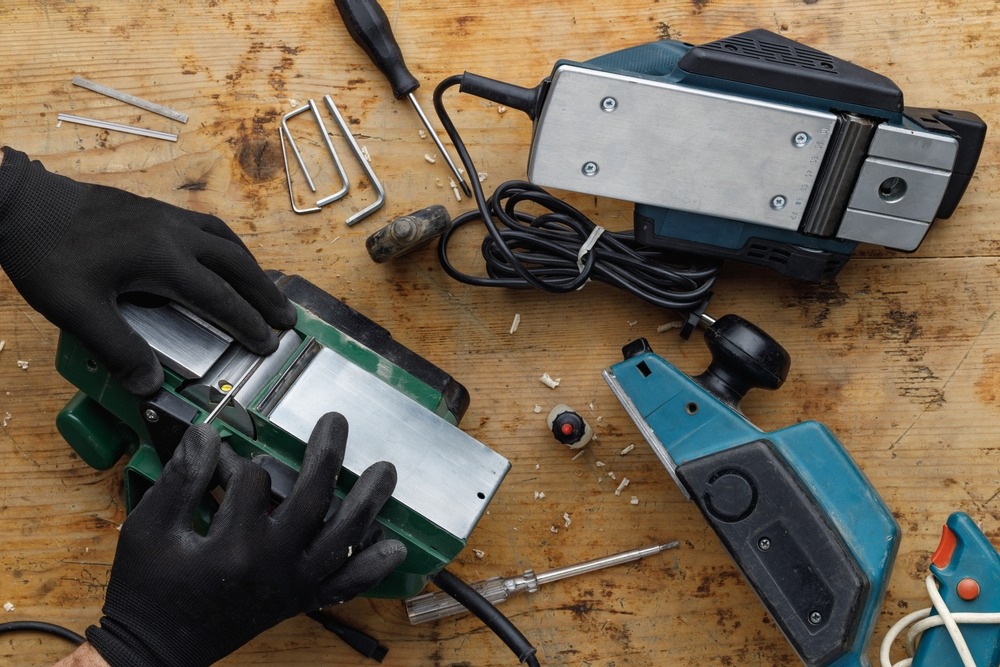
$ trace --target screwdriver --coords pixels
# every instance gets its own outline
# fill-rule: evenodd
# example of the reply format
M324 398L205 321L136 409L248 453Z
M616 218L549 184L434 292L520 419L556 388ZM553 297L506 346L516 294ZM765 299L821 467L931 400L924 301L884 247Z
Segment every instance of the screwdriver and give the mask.
M536 574L530 568L521 575L507 578L493 577L469 585L494 605L503 602L513 595L522 592L534 593L543 584L617 565L635 561L666 550L678 547L678 541L645 548L635 549L573 565L563 567ZM415 625L436 620L468 611L467 609L445 592L439 591L419 595L406 600L405 605L410 622Z
M334 0L350 35L388 79L397 100L407 97L456 178L460 186L467 196L472 197L471 190L445 148L413 93L420 86L419 82L407 69L399 46L395 39L385 12L376 0Z

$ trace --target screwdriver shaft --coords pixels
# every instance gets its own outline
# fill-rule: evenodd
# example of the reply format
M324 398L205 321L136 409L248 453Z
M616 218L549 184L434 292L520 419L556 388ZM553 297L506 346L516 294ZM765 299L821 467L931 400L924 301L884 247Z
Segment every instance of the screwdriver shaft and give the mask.
M634 561L659 553L668 549L679 547L677 540L665 544L623 552L581 563L562 567L536 574L537 586L547 583L609 567Z
M631 562L679 546L677 541L665 544L632 550L574 565L554 569L538 575L529 569L522 574L512 577L494 577L472 583L469 585L491 603L495 605L503 602L513 595L524 592L536 592L541 584L612 566ZM406 599L405 606L410 623L415 625L436 620L468 611L463 605L443 591L430 592Z
M421 120L425 128L456 178L458 184L466 195L471 197L472 193L470 188L463 178L461 172L450 156L434 128L432 126L413 93L408 93L408 98Z
M400 49L394 35L388 18L377 0L334 0L339 12L350 35L362 48L376 66L387 78L397 99L407 96L427 131L431 136L438 150L444 158L466 196L472 197L472 191L441 141L413 94L419 86L419 82L407 69Z

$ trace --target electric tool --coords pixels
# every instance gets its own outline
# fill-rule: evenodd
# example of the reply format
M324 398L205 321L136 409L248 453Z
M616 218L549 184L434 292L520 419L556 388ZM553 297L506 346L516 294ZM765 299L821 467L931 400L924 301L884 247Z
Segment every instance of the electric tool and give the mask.
M342 498L367 466L382 460L393 462L399 475L395 491L377 519L386 535L404 542L408 553L405 562L367 596L403 598L416 594L461 551L509 469L508 460L456 427L469 405L468 391L448 374L393 339L388 331L303 278L269 273L299 312L295 328L282 333L277 351L265 357L251 353L214 326L172 304L140 305L122 302L123 315L156 352L164 367L165 381L160 391L147 400L134 397L121 387L102 364L71 335L61 332L56 363L59 372L81 390L56 417L59 431L85 462L98 469L107 469L125 454L130 458L124 469L126 510L131 510L159 475L185 430L193 423L211 421L237 453L261 465L270 474L272 495L278 503L291 491L310 434L318 418L330 410L342 413L351 426L336 497ZM201 514L210 522L213 505L207 497Z
M883 667L892 667L890 652L893 642L906 629L906 652L911 657L895 664L913 667L995 667L1000 664L1000 554L970 517L962 512L955 512L948 517L938 546L931 558L930 572L925 581L933 606L909 614L894 625L886 635L881 647L880 662Z
M650 246L768 266L786 276L811 281L834 278L860 241L909 252L918 248L935 219L951 217L973 175L985 137L986 124L973 112L905 107L901 90L888 78L765 30L754 30L699 46L664 39L581 62L561 61L538 87L527 89L465 72L459 90L526 112L535 124L526 175L532 184L634 202L635 239Z
M706 372L691 378L654 353L644 338L623 347L624 360L606 369L602 375L685 496L695 502L802 661L810 667L869 665L866 653L899 544L899 528L882 499L831 432L818 422L807 421L770 433L762 432L740 412L740 400L753 386L776 390L785 380L791 362L786 351L762 330L732 314L711 323L704 336L713 358Z

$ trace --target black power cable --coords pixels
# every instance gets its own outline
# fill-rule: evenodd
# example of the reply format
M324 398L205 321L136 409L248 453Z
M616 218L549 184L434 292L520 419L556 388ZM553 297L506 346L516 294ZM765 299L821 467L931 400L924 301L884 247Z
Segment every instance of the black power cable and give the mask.
M84 637L64 627L50 623L38 621L16 621L0 624L0 634L10 632L29 632L51 634L59 637L79 646L86 641Z
M683 312L703 309L722 265L715 260L648 247L636 242L633 232L597 232L598 226L575 208L539 187L524 181L510 181L500 185L489 199L485 198L470 155L443 104L443 94L450 88L463 83L472 74L451 76L439 84L434 93L434 106L468 173L477 208L458 216L441 238L438 248L439 260L445 271L455 279L470 285L515 288L533 287L547 292L562 293L574 291L592 279L618 287L654 305ZM448 246L454 234L461 227L476 220L483 221L488 233L482 244L482 254L486 264L486 276L471 275L456 268L449 259ZM513 99L512 88L522 91L517 107L534 117L535 109L529 105L540 97L537 93L475 76L473 92L489 99ZM523 210L525 205L546 210L540 216ZM589 250L581 250L588 242L593 244Z
M508 646L521 662L531 667L539 667L539 663L535 655L536 650L512 622L508 619L491 603L472 587L456 576L446 570L442 570L431 578L436 585L474 614Z

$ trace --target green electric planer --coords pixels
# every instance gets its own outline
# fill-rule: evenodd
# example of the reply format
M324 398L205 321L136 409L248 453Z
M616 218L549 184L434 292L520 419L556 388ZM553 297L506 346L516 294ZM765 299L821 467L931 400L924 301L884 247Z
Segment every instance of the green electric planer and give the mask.
M350 422L349 440L336 495L341 499L368 465L383 459L394 463L399 477L394 494L377 518L386 536L401 540L409 550L405 563L366 595L402 599L419 593L429 578L458 556L510 467L510 462L456 427L469 404L468 391L448 374L392 339L389 332L301 277L270 272L272 279L294 304L299 315L295 327L281 334L278 350L265 358L251 353L219 329L172 303L146 306L121 303L126 320L150 343L163 364L165 379L162 389L150 398L140 399L126 392L103 365L70 334L61 333L57 354L57 371L81 390L56 417L58 430L88 465L107 470L125 454L130 457L124 469L126 510L130 512L159 475L187 427L209 419L236 452L263 466L269 473L276 503L286 496L297 476L308 437L321 414L337 410ZM217 504L207 496L200 517L207 524Z

